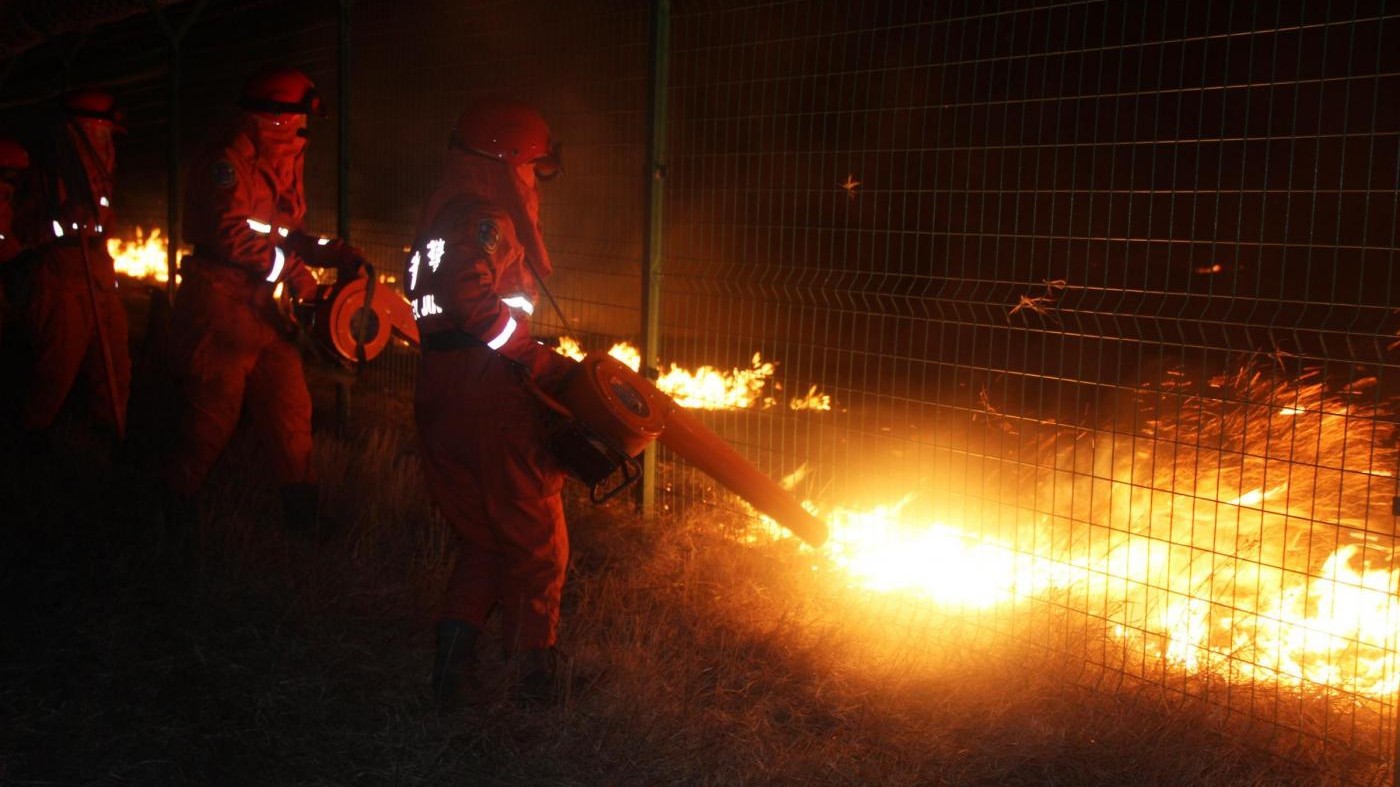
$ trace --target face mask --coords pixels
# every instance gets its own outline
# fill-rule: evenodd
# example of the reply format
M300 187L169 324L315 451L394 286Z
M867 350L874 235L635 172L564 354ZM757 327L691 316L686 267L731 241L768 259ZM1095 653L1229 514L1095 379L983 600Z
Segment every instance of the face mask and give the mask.
M306 115L292 114L275 114L251 112L246 114L248 119L245 129L254 142L261 167L272 176L277 192L278 224L297 227L305 214L305 202L303 184L304 158L308 141L305 135L307 120Z

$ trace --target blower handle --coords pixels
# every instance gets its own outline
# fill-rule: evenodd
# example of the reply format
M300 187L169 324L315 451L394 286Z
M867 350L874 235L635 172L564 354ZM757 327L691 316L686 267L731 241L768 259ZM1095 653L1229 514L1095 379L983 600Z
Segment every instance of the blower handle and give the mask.
M360 317L367 311L373 313L373 298L377 280L376 272L372 264L360 258L359 263L366 276L365 292L363 304L355 316ZM367 362L365 347L365 327L362 321L358 329L354 330L355 338L356 374L358 376Z
M642 470L640 465L634 457L626 457L625 461L620 466L622 473L622 480L617 486L605 493L598 492L603 486L601 482L590 489L590 500L595 504L601 504L607 502L639 481L642 476Z
M617 496L642 478L642 468L634 457L630 457L614 446L608 445L606 450L623 474L619 484L608 491L602 491L606 477L590 487L589 498L595 504L602 504ZM583 425L566 405L544 391L534 379L527 374L521 373L521 381L526 390L547 409L554 413L566 422ZM619 456L621 461L616 461Z

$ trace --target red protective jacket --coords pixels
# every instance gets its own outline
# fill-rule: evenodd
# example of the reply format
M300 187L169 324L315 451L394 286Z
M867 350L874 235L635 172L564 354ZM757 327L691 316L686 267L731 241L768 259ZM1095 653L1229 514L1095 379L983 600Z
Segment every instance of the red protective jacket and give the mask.
M502 606L505 644L510 650L549 647L555 642L568 553L568 540L560 493L565 475L548 451L543 407L525 387L527 375L547 390L574 365L530 338L529 314L535 290L513 222L506 211L483 197L466 193L438 201L411 254L405 281L425 345L414 404L431 493L460 540L457 562L446 592L442 616L481 626L496 603Z
M571 365L531 337L529 322L538 288L524 261L524 252L507 212L477 197L464 196L447 202L422 233L408 263L406 291L422 336L457 330L471 336L507 358L522 365L531 376L552 382L551 375L567 372Z
M299 353L289 339L288 326L273 297L277 283L285 283L302 296L314 291L315 281L298 255L286 248L286 239L299 229L305 212L301 174L301 145L294 128L274 126L246 113L238 124L215 139L188 170L183 230L195 252L182 263L183 280L175 298L171 324L171 361L185 403L176 444L168 466L168 481L175 492L194 494L231 437L245 405L269 452L274 480L283 485L310 481L311 405Z

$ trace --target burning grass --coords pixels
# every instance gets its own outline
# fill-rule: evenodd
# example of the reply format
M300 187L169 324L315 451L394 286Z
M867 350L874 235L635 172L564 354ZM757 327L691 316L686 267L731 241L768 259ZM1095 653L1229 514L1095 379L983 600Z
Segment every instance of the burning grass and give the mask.
M226 783L737 784L1320 784L1344 774L1365 783L1378 775L1374 761L1319 744L1278 760L1240 742L1278 733L1242 723L1225 739L1220 705L1088 669L1074 653L1093 638L1047 614L1029 619L1042 635L1007 637L971 619L943 615L878 594L850 594L808 569L808 558L787 541L748 547L723 534L743 526L713 514L681 521L642 522L619 504L597 509L569 499L575 559L566 598L564 638L576 673L589 679L561 709L527 712L500 701L475 712L439 718L426 699L431 644L429 603L441 586L452 550L443 527L423 497L412 443L397 429L369 429L346 440L318 435L318 470L328 479L327 504L348 528L345 539L322 545L288 539L280 530L274 497L261 480L249 440L230 448L207 498L192 563L173 561L164 537L92 492L76 495L68 484L133 483L117 466L92 467L89 450L71 442L42 464L6 468L11 510L25 512L34 542L7 553L7 618L0 765L13 782L112 779L148 784ZM486 676L498 682L508 669L488 646Z
M169 268L167 256L167 243L159 228L153 228L148 236L142 227L135 227L134 237L129 239L111 238L107 240L107 248L114 261L114 269L118 274L135 279L141 279L163 284L169 280Z
M660 371L655 383L659 390L672 398L681 408L704 410L740 410L773 407L777 402L776 393L782 390L781 385L773 381L777 366L773 361L763 359L761 353L754 353L749 368L732 368L727 371L706 364L692 370L672 363ZM787 407L795 411L827 411L832 409L831 395L820 392L817 386L812 385L806 394L788 397ZM617 342L610 348L609 354L636 372L641 368L641 352L629 342ZM566 336L559 338L557 350L560 354L581 361L587 353L576 339ZM771 381L773 394L764 391Z
M1374 394L1375 379L1327 384L1315 373L1291 380L1251 366L1228 376L1141 388L1126 401L1118 431L1056 446L1054 470L1038 477L1040 498L1054 501L1050 526L1079 536L1058 541L1058 551L1087 572L1079 589L1088 599L1111 597L1119 602L1107 617L1147 660L1162 660L1188 671L1371 697L1388 697L1396 692L1394 655L1400 633L1400 613L1391 600L1400 586L1400 573L1390 564L1394 545L1390 501L1396 493L1393 406Z
M1223 676L1234 682L1275 684L1306 691L1327 691L1366 700L1392 697L1398 689L1395 660L1400 614L1392 599L1400 588L1400 569L1393 568L1390 500L1396 493L1393 406L1374 393L1375 378L1325 384L1313 373L1291 380L1251 367L1207 380L1188 380L1179 369L1120 398L1111 427L1100 430L1027 422L1015 426L1022 454L984 456L992 498L973 499L958 508L915 505L917 494L865 509L818 501L807 504L831 523L832 541L812 559L839 582L947 610L994 611L1022 599L1059 598L1105 626L1132 657L1117 666L1139 673L1159 666ZM771 531L748 536L751 543L776 535Z

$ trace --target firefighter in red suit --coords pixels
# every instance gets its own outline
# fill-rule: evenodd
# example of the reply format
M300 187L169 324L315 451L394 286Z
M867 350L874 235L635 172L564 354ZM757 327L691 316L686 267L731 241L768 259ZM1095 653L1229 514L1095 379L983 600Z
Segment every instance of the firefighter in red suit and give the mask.
M90 401L96 421L121 435L130 381L126 314L117 293L113 261L106 248L106 235L112 230L116 159L113 134L125 131L114 97L100 90L78 90L64 97L61 121L43 145L33 199L26 212L26 241L36 247L38 258L25 311L34 357L27 396L21 411L22 428L31 439L39 439L53 423L65 400L80 381L92 395Z
M173 500L189 517L194 496L234 432L244 410L267 452L268 466L282 496L285 524L294 531L311 534L324 524L318 517L317 488L312 475L311 402L290 318L275 296L280 286L293 299L304 301L315 296L316 280L307 266L342 267L358 265L359 251L339 241L327 243L304 233L303 167L308 115L325 115L313 81L296 69L272 66L246 80L235 118L215 135L189 169L182 232L194 251L181 262L182 281L172 307L170 360L183 405L173 449L166 465L166 481Z
M481 689L475 672L477 640L492 609L500 605L504 648L519 657L523 676L516 690L519 698L544 702L554 696L558 656L554 649L569 548L561 497L564 472L547 451L543 407L528 388L553 389L575 364L531 339L529 321L537 291L536 278L553 271L539 228L537 181L559 173L558 159L543 118L530 106L500 99L484 101L464 112L453 132L443 180L429 202L408 262L405 281L424 347L416 390L415 411L431 494L459 538L457 560L447 588L438 629L433 695L447 709L479 700Z
M20 143L8 137L0 137L0 266L4 266L20 254L23 248L15 232L15 218L14 202L19 181L30 164L28 153ZM4 288L0 286L0 331L5 328L12 312Z

